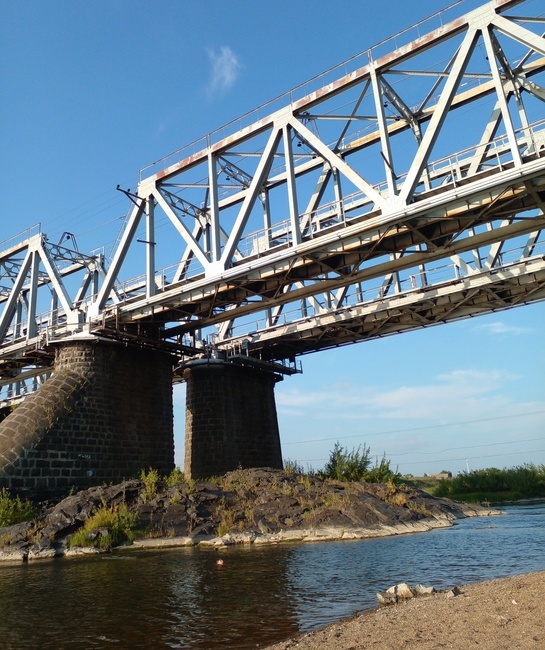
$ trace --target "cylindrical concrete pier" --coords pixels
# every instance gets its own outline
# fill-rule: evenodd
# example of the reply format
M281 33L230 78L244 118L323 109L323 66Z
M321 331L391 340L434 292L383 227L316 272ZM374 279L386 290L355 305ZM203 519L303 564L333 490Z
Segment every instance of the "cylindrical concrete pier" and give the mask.
M184 369L184 379L187 385L186 402L185 461L184 472L188 478L204 478L225 473L238 468L267 467L279 469L283 467L274 391L275 383L282 378L275 373L218 360L193 361Z

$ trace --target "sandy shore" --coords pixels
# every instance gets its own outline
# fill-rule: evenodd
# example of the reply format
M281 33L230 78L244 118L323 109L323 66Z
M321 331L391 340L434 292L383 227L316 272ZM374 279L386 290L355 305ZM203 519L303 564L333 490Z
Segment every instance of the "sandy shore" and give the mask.
M380 650L414 648L421 650L436 650L444 648L467 649L466 648L519 650L524 649L545 650L545 571L464 586L456 585L461 593L454 597L444 592L400 602L390 606L383 606L312 633L270 646L266 650Z

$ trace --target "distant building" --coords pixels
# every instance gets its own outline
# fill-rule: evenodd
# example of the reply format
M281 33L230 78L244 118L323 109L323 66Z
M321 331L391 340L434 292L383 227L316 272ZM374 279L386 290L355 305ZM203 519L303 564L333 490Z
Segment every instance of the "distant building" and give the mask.
M451 479L452 477L452 472L448 471L443 471L435 475L433 473L432 478L441 480L442 479Z

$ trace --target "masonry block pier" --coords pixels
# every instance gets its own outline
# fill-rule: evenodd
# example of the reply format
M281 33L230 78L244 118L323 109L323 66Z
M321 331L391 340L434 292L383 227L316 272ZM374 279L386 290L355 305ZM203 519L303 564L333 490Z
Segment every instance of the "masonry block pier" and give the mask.
M54 373L37 392L30 395L0 424L0 487L38 491L61 490L73 485L78 487L105 482L115 482L136 475L144 468L154 467L162 474L168 474L174 467L172 376L173 358L165 353L90 338L64 342L56 348Z
M283 468L274 390L275 385L282 377L274 372L235 364L218 359L191 361L184 370L184 379L187 385L186 408L185 461L185 475L192 478L203 478L224 473L239 468L260 467Z

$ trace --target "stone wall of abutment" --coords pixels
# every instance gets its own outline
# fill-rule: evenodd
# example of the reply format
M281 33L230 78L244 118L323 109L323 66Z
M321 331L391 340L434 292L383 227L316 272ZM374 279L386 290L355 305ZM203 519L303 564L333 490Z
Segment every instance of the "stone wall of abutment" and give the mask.
M174 466L173 404L172 393L172 357L161 352L91 339L62 343L56 350L54 372L38 391L28 396L0 425L0 487L37 492L63 491L73 486L78 488L106 482L115 482L138 475L142 469L156 468L162 475L170 473Z
M184 379L187 386L186 401L185 457L184 472L188 478L206 478L239 468L260 467L282 468L282 458L274 391L275 383L281 378L274 373L221 361L212 360L191 363L184 369Z

